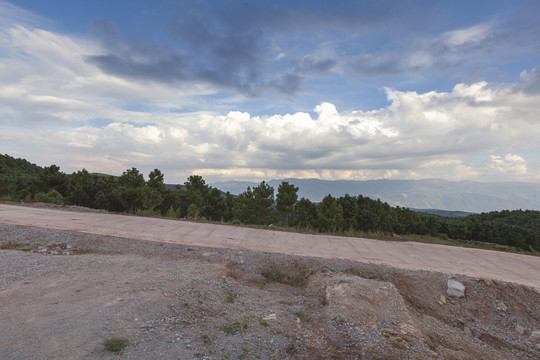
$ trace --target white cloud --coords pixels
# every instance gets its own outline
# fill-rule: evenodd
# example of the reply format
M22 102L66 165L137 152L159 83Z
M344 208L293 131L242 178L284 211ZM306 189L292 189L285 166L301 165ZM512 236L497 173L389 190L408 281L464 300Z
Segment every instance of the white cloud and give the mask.
M458 46L470 43L475 43L479 42L483 40L490 34L491 30L491 26L487 24L480 24L468 28L460 29L455 30L447 32L442 36L443 40L449 45L454 46Z
M41 131L36 135L19 136L23 128L12 125L6 128L6 134L13 134L15 139L30 148L47 147L50 152L50 162L54 162L58 153L73 153L77 158L69 166L81 165L93 171L102 171L94 158L102 156L112 164L123 164L122 168L135 166L176 170L185 175L195 172L217 179L229 177L252 179L286 177L337 179L404 178L440 177L451 180L482 179L489 175L497 179L519 179L539 173L538 169L529 170L525 161L515 151L539 149L540 124L536 121L538 98L515 91L515 85L457 84L453 91L446 93L432 92L420 94L386 89L391 104L386 108L370 111L339 111L332 103L321 103L314 108L315 117L303 112L268 116L253 116L245 112L231 111L226 116L207 112L183 113L128 111L112 107L102 114L113 121L106 126L94 127L89 123L76 127L64 126L58 131ZM471 158L511 150L505 157L491 155L491 165L483 168ZM70 104L58 104L66 108ZM85 153L89 160L85 163Z
M9 115L8 121L41 122L47 121L66 122L82 120L92 117L97 118L104 118L124 107L134 103L159 109L181 108L189 96L213 93L210 89L202 85L193 84L189 87L171 86L147 82L133 82L117 77L105 74L96 66L86 61L87 56L100 54L102 50L99 45L85 39L58 34L46 30L29 28L19 25L8 29L0 38L0 76L2 83L0 90L0 112ZM116 120L135 121L132 119L120 119L116 116Z
M524 158L518 155L514 154L506 154L504 157L495 155L490 156L491 161L490 168L498 172L507 173L511 173L519 175L525 175L528 173L527 164Z

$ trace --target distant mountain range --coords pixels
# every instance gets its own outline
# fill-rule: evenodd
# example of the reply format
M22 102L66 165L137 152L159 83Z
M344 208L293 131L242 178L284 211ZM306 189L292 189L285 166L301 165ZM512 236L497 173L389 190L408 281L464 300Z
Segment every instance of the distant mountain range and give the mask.
M353 195L361 195L387 202L391 205L419 209L437 209L451 211L459 211L476 213L493 211L521 209L540 210L540 183L510 182L485 182L463 181L452 182L439 179L411 180L371 180L365 181L343 180L330 181L315 179L299 179L290 178L267 181L274 188L276 193L280 183L285 180L299 187L299 197L305 197L315 202L319 201L328 194L338 197L346 194ZM255 182L229 181L209 184L223 191L228 191L234 194L240 194L249 186L258 186Z

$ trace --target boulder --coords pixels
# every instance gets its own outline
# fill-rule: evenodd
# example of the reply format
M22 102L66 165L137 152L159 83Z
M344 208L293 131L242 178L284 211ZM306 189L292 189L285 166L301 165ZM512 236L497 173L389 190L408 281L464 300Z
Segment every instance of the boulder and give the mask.
M461 283L455 280L449 279L447 282L447 287L448 285L447 291L447 295L451 297L463 297L465 293L465 286Z
M310 280L310 289L318 288L323 296L327 315L331 318L359 327L369 327L380 329L397 325L403 333L413 334L417 333L416 327L407 309L403 299L396 288L392 283L372 280L350 275L338 275L334 276L319 276Z

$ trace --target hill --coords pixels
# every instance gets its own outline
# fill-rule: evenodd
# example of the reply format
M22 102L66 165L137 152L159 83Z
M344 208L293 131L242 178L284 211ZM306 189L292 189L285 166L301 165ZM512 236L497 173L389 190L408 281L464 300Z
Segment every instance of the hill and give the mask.
M521 209L540 210L540 184L536 183L516 182L487 182L459 181L455 182L438 179L410 180L369 180L365 181L345 180L330 181L315 179L302 179L288 178L268 181L268 183L276 189L282 181L287 181L299 187L299 197L304 197L317 202L328 194L338 197L346 194L355 195L361 195L386 202L394 206L398 206L417 209L437 209L451 211L460 211L476 213L493 211ZM256 186L258 183L232 181L230 182L218 182L210 185L237 195L242 192L249 186Z

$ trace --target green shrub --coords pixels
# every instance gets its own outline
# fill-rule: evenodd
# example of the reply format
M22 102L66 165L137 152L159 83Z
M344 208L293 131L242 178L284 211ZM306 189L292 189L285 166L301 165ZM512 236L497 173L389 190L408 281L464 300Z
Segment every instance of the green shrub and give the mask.
M169 209L167 211L165 215L167 217L175 218L179 216L179 210L175 210L172 205L171 205Z
M8 194L3 194L5 195L0 195L0 201L13 201L13 198Z
M293 313L295 314L293 315L296 315L299 319L304 320L305 318L305 314L301 311L297 311Z
M125 347L129 345L129 341L127 339L119 338L113 338L108 340L107 340L104 345L106 350L112 352L120 353Z
M62 195L57 191L53 189L46 193L37 193L35 197L36 201L40 202L49 203L53 203L59 205L63 205L64 203L64 199Z
M196 220L199 218L200 212L196 204L193 203L189 205L187 211L187 218L190 220Z

